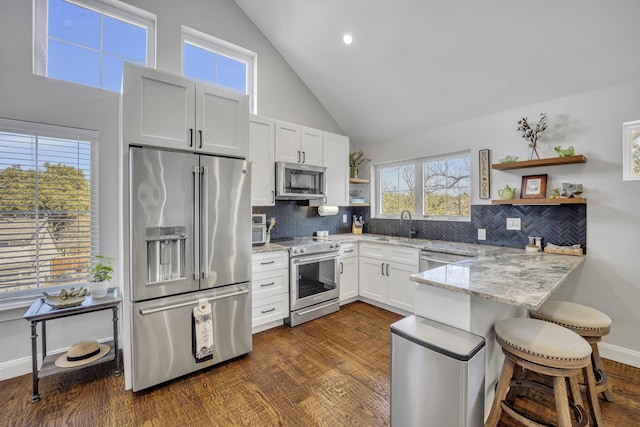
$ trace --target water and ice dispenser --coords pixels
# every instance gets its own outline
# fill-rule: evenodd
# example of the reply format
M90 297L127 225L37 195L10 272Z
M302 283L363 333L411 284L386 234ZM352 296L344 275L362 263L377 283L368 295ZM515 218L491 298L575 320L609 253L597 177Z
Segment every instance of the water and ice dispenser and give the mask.
M146 229L147 257L147 284L152 284L185 279L185 250L187 226L175 226L173 227L150 227Z

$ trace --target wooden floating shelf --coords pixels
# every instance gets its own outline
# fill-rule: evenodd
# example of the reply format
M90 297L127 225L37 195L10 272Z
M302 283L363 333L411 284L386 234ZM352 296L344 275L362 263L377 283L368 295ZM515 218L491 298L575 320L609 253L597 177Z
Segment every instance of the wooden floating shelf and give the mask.
M362 179L354 178L350 178L349 181L349 183L356 184L366 184L370 183L369 179Z
M350 203L349 206L352 207L356 207L360 206L362 207L366 207L370 206L370 203Z
M513 162L492 164L492 169L501 170L521 169L526 168L572 164L581 163L587 163L587 158L583 155L575 155L573 156L559 157Z
M519 199L497 200L492 200L492 204L497 205L551 205L574 204L586 204L587 200L584 198L547 198L545 199Z

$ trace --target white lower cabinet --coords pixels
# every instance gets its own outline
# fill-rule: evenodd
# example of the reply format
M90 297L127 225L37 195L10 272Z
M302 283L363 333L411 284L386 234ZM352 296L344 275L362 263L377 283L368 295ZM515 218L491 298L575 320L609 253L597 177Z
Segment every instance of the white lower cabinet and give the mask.
M282 324L284 319L289 315L289 258L287 250L272 252L253 254L252 261L252 327L254 333Z
M340 286L340 303L356 300L359 294L358 289L359 280L358 255L358 243L342 243L339 258Z
M359 292L360 296L412 313L415 307L416 293L415 283L409 280L409 276L419 271L419 250L414 248L387 246L379 244L360 243L359 254Z

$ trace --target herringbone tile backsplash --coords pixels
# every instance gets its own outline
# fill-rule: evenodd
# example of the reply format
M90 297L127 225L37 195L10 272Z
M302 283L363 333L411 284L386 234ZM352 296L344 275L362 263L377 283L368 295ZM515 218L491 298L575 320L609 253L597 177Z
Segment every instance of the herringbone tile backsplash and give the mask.
M586 205L554 205L550 206L524 205L517 206L499 205L473 205L471 211L471 222L437 221L413 221L412 226L417 233L413 236L418 238L484 244L520 248L527 244L529 236L543 236L543 244L550 243L561 245L579 244L586 249ZM408 236L408 222L400 226L400 221L396 219L371 219L368 207L357 208L351 207L340 208L338 215L323 217L319 216L315 207L304 206L296 202L278 201L274 207L253 207L253 213L265 213L268 217L275 217L278 222L271 235L272 239L287 237L311 236L316 230L328 230L330 234L346 233L351 232L352 215L362 216L365 221L364 232L396 236ZM506 230L506 218L521 218L521 231ZM480 227L486 229L487 241L477 241L477 231ZM342 223L342 216L347 215L347 224Z

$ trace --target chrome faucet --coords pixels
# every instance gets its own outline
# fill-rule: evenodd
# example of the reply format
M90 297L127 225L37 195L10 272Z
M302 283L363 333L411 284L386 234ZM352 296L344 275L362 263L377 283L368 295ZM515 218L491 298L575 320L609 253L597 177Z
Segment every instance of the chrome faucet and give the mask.
M400 217L400 228L402 228L403 221L405 218L405 212L407 216L408 214L409 225L408 236L409 240L415 232L412 228L412 219L410 211L405 209L401 212Z

